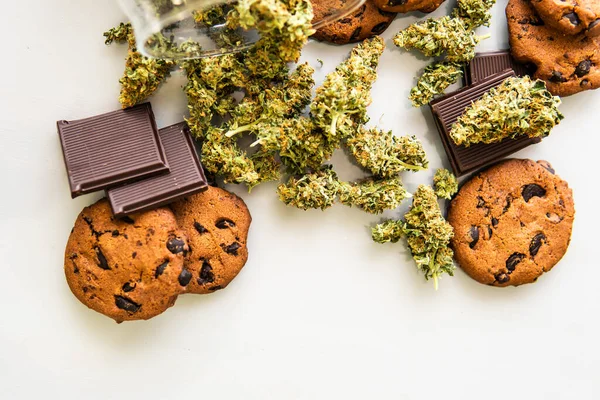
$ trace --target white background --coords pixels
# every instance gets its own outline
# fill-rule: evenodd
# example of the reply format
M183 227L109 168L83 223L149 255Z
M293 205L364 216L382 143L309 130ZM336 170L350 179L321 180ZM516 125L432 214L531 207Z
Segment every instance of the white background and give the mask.
M521 152L518 156L549 160L574 190L577 212L571 248L561 263L534 285L501 289L480 285L458 270L455 277L441 279L439 292L419 275L403 244L381 246L370 241L368 227L380 219L339 205L323 213L287 208L276 199L274 184L261 185L249 195L240 187L230 188L246 200L254 219L249 238L250 261L240 275L227 289L208 296L181 296L175 307L151 321L118 324L80 304L70 292L63 274L63 250L74 220L83 207L95 201L101 194L71 199L56 130L55 120L81 118L117 109L118 83L126 50L124 46L104 46L102 32L124 18L112 1L72 0L14 1L0 13L3 55L0 64L0 270L0 398L112 399L117 398L296 399L370 398L377 399L508 399L600 399L600 291L598 287L598 165L600 92L587 92L564 100L565 121L540 144ZM372 123L400 134L415 134L426 143L432 170L404 177L410 192L420 183L430 183L434 168L448 165L428 109L412 109L406 97L416 74L428 61L393 47L391 35L421 16L399 16L384 36L388 45L373 92ZM186 109L181 77L177 74L152 100L159 127L180 121ZM352 48L310 43L302 57L316 66L319 83ZM482 51L508 47L503 0L495 8L491 38L479 46ZM338 153L333 160L343 179L353 179L362 175ZM452 4L447 4L433 15L443 15ZM400 215L410 202L389 215ZM326 61L320 69L316 59Z

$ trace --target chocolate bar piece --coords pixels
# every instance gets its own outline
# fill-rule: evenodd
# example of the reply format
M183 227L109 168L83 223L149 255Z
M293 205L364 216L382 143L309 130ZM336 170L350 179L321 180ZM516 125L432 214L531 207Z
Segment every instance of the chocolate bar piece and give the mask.
M112 187L130 181L147 177L169 171L162 146L159 140L151 105L147 103L127 109L79 120L57 122L58 133L60 138L72 196L74 198L80 195Z
M170 167L169 173L117 187L107 191L107 195L113 211L116 216L121 217L132 213L155 208L172 202L178 199L208 189L207 181L200 163L188 127L184 122L161 129L158 134L164 147L167 161Z
M529 75L534 72L531 66L524 64L518 63L514 60L509 51L505 50L481 53L477 53L474 58L465 68L464 79L467 86L480 81L492 75L502 72L507 69L512 69L518 77Z
M494 163L532 144L540 142L541 138L530 138L526 136L521 136L515 139L508 138L499 143L487 144L481 143L472 145L468 147L455 145L449 134L453 125L457 120L472 103L480 98L492 88L500 85L505 79L515 76L514 70L510 69L498 74L493 75L475 84L434 100L430 104L441 139L453 170L456 176L461 176Z

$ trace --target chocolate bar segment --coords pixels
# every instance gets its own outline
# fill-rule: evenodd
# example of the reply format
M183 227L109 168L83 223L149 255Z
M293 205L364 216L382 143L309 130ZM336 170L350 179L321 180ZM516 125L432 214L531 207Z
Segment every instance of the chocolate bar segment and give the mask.
M456 176L461 176L494 163L532 144L540 142L541 138L530 138L526 136L521 136L515 139L508 138L499 143L487 144L481 143L472 145L468 147L455 145L449 134L453 125L457 120L472 103L480 98L492 88L498 86L507 78L515 76L514 70L510 69L498 74L493 75L475 84L434 100L430 104L441 139L453 170Z
M465 68L464 79L467 86L478 82L492 75L503 72L508 69L512 69L518 77L532 74L534 72L532 67L515 61L508 50L497 51L481 53L477 53L474 58Z
M159 140L151 105L146 103L134 107L80 120L57 122L58 133L60 138L72 197L116 186L123 183L169 171L162 146Z
M116 216L120 217L133 213L155 208L172 202L178 199L208 189L208 184L187 126L184 122L161 129L158 134L165 150L166 158L170 168L169 173L132 183L108 190L107 195L113 211Z

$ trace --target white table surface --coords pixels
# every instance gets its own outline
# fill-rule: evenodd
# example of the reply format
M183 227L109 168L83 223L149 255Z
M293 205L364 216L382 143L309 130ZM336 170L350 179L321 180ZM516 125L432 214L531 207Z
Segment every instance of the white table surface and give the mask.
M2 193L0 200L0 399L101 399L124 398L291 399L371 398L376 399L507 399L600 399L600 291L598 287L598 168L600 92L588 92L564 100L565 121L540 144L520 152L517 156L549 160L574 189L577 212L571 247L562 262L534 285L501 289L480 285L458 270L454 278L443 277L438 291L418 273L404 245L377 245L370 240L368 227L380 218L338 205L331 210L305 212L286 207L276 199L274 184L263 184L248 195L242 187L230 187L246 200L254 219L249 238L250 260L240 275L227 289L208 296L181 295L176 306L151 321L118 324L80 304L70 292L63 274L63 250L73 223L82 208L100 198L100 193L71 200L55 125L56 120L81 118L117 109L118 79L122 72L125 46L104 46L102 32L122 20L122 14L111 1L73 0L30 0L3 6L0 15L3 37L0 88L0 173ZM391 35L421 16L400 16L384 35L388 45L373 92L372 123L400 134L416 134L425 144L432 165L429 171L403 177L411 192L421 183L430 183L434 169L448 164L428 109L412 109L406 97L418 70L428 61L393 47ZM159 127L180 121L186 109L181 76L175 76L152 100ZM302 56L316 66L319 83L352 48L310 43ZM496 5L491 38L480 45L482 51L508 47L503 9L505 0ZM333 159L342 179L356 179L362 174L339 153ZM407 201L399 211L387 215L398 215L409 206ZM447 5L433 15L442 15L451 5ZM326 63L319 69L318 57Z

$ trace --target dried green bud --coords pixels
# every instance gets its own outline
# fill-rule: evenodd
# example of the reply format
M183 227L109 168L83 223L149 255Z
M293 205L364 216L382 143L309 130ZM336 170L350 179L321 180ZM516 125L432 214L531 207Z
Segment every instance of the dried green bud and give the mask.
M455 83L462 77L463 73L462 64L453 62L440 62L426 67L423 74L418 81L417 86L412 89L409 97L414 107L420 107L427 104L433 100L434 96L442 94L450 85Z
M278 194L281 201L288 205L296 207L304 210L311 209L319 209L323 210L332 206L339 193L340 185L336 174L328 165L316 172L298 177L293 177L285 184L278 186Z
M450 241L454 234L452 226L445 221L439 206L438 201L433 189L428 186L420 185L414 195L412 207L405 215L404 231L410 250L417 264L418 269L424 273L426 279L433 279L437 290L439 276L445 273L453 275L455 267L452 261L453 253L448 246Z
M340 191L340 200L344 205L351 206L355 206L371 214L379 214L387 210L392 210L398 207L408 195L399 178L379 179L369 178L355 183L342 183Z
M337 143L342 138L354 135L360 126L368 121L367 112L367 107L371 104L372 100L370 93L371 87L377 77L376 72L377 65L385 47L383 39L376 37L370 40L366 40L353 49L349 58L337 67L335 71L327 75L324 84L316 90L316 96L311 105L311 114L315 121L316 125L320 127L328 137L329 142Z
M275 156L271 153L264 151L260 150L251 156L255 169L259 176L258 181L255 183L258 184L270 181L278 181L282 178L281 169L281 163L276 160ZM250 189L255 186L256 185L250 185Z
M404 30L398 33L394 38L394 42L396 46L404 48L408 50L413 48L418 50L428 57L436 57L446 53L447 61L454 62L467 62L473 59L475 55L475 47L484 37L479 37L471 30L469 26L463 19L445 16L436 19L432 18L419 22L413 24Z
M209 9L194 11L193 16L194 20L198 25L211 27L215 25L225 23L227 13L231 10L231 6L224 4L220 4L207 8Z
M403 221L393 220L388 220L379 224L372 228L372 238L374 242L383 244L388 242L395 243L399 241L404 235L404 225Z
M457 7L453 11L452 16L462 18L471 30L481 26L490 26L491 16L489 11L496 2L496 0L458 0Z
M517 78L507 78L500 86L492 89L478 100L472 103L458 119L452 127L450 134L454 142L458 145L468 146L475 143L493 143L523 135L533 138L547 136L550 132L564 117L557 108L561 104L560 97L553 96L547 89L544 82L539 80L532 81L529 77Z
M400 172L408 170L413 171L423 170L428 168L428 161L421 142L414 136L395 137L391 131L385 132L375 128L371 129L361 128L359 132L354 136L349 138L346 143L349 151L356 160L358 164L372 173L376 176L386 178L391 178L397 176Z
M151 59L143 56L136 50L136 42L134 34L130 24L121 23L118 27L111 29L104 33L106 45L113 42L122 43L127 42L129 47L124 75L119 81L121 85L121 89L119 100L123 108L131 107L145 100L155 92L161 84L169 77L171 72L175 67L175 63L171 61L156 59Z
M438 197L450 200L454 194L458 193L458 182L456 178L449 170L445 169L438 169L434 176L434 183L435 193Z
M292 118L276 121L269 125L264 125L257 133L259 139L252 146L259 144L267 151L272 152L278 152L283 163L288 168L288 172L295 174L304 174L307 170L311 171L318 170L322 164L332 156L334 148L329 145L322 134L315 126L311 119L303 117Z
M271 125L284 118L293 118L299 115L310 102L311 98L311 90L314 85L313 74L314 70L309 64L301 64L297 68L284 83L271 87L253 98L245 98L231 114L230 128L226 136L230 137L243 132L251 132L259 134L265 123Z
M226 183L244 183L252 187L260 181L260 177L253 162L244 151L240 149L234 140L226 137L222 129L211 127L206 134L206 138L202 146L201 160L205 169L212 174L222 177Z

